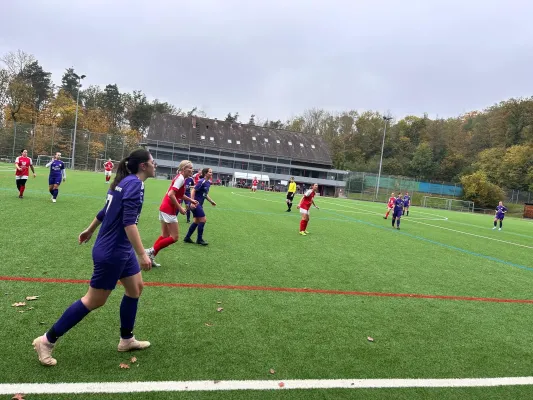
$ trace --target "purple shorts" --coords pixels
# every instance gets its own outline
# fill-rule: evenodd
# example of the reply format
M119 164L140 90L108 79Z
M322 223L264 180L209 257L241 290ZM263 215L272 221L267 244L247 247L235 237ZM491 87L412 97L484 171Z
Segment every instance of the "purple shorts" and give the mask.
M194 218L200 218L205 217L205 213L202 206L203 205L197 204L195 208L191 210L192 213Z
M93 274L90 281L90 286L96 289L113 290L120 279L135 275L140 272L140 267L135 253L132 250L130 257L126 259L118 260L94 261L94 267Z
M49 185L57 185L59 186L61 184L62 178L60 177L49 177Z
M393 218L401 218L403 211L403 210L399 209L401 210L394 210L393 213Z

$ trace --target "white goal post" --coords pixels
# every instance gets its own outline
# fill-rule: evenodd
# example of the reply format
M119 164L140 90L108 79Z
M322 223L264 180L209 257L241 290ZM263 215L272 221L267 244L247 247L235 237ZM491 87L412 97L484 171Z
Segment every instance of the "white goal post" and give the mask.
M41 166L43 167L53 159L53 156L43 155L38 155L37 158L36 162L36 166ZM71 162L71 158L60 158L62 159L60 160L64 162L66 168L70 168Z
M459 211L474 212L474 202L470 201L466 201L447 198L436 197L430 196L424 196L423 198L422 207L430 208L443 209L453 211Z

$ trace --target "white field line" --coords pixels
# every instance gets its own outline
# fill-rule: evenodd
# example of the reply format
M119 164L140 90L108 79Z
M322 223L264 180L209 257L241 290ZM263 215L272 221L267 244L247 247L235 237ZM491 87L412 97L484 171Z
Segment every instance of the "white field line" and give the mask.
M472 224L457 221L451 220L449 220L449 222L462 225L476 228L484 230L492 230L492 228L490 227L483 226ZM533 239L533 236L531 236L514 232L513 232L506 230L504 235L513 235L530 239ZM489 219L489 222L492 222L492 219Z
M51 394L108 393L161 392L214 391L253 390L319 389L336 389L387 388L440 388L463 387L483 387L533 385L533 377L503 377L499 378L471 378L449 379L319 379L297 380L254 380L206 381L158 381L136 382L102 382L80 383L34 383L0 384L0 395L11 395L16 393L31 394Z
M445 230L447 230L453 232L471 236L499 242L512 245L526 248L531 249L533 249L533 247L512 242L494 238L475 234L457 230L436 225L412 220L410 220L411 222L420 224Z
M373 214L383 216L385 212L378 212L360 208L346 206L339 204L333 203L333 205L351 209L351 211L346 210L342 210L331 208L319 207L325 210L341 212L345 212L357 214ZM282 203L281 199L277 201L251 195L242 194L231 192L234 195L252 199L259 200L276 203ZM419 220L425 220L444 221L448 218L440 216L436 214L425 213L423 214L437 216L440 218L428 218L408 217L411 219L415 218ZM318 198L318 202L323 202L323 199ZM360 211L353 211L358 210Z

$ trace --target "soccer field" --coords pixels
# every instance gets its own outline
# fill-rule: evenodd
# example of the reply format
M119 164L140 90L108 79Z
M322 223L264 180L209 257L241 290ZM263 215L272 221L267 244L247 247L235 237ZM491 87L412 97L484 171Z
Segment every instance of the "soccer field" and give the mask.
M161 251L156 260L163 266L143 274L146 285L140 301L135 336L153 343L149 349L129 354L116 352L119 335L119 305L123 292L119 285L105 306L91 313L59 341L54 352L59 364L49 369L40 365L31 344L34 338L44 333L70 304L85 294L92 271L91 244L78 245L77 237L105 203L107 188L103 173L68 171L55 205L49 199L46 168L36 168L38 177L29 179L24 199L18 199L12 166L0 165L1 260L0 281L0 344L0 397L26 391L25 399L335 399L353 398L380 399L532 398L533 378L517 380L513 386L500 386L496 379L463 380L469 378L533 377L533 295L533 224L517 218L505 218L502 231L492 231L492 216L411 207L410 216L402 218L401 231L391 228L391 219L383 220L385 204L315 197L319 210L312 209L308 236L298 236L300 216L296 207L287 214L284 194L212 186L210 194L217 206L206 205L207 222L204 235L209 247L182 243L187 224L180 215L180 241ZM160 233L157 209L170 181L153 179L146 182L145 199L139 228L145 248L151 246ZM152 385L150 393L129 393L152 381L166 381L168 386ZM61 383L94 383L84 389L74 385L70 394L57 394L71 389ZM118 394L98 393L112 390L111 382L124 382ZM235 391L209 391L217 386ZM120 369L120 363L129 363L129 369ZM39 296L37 300L27 301L26 296ZM11 306L24 301L26 306Z

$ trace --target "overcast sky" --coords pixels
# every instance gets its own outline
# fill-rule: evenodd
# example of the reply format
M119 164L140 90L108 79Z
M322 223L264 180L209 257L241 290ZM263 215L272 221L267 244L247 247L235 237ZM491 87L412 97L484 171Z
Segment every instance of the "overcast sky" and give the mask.
M4 2L0 16L0 53L20 49L35 55L45 70L52 72L55 83L59 85L64 68L73 66L78 73L87 75L83 86L116 83L121 91L142 90L151 98L157 98L185 109L198 106L211 117L223 118L229 111L238 111L244 122L253 113L262 119L286 119L313 107L334 111L371 109L401 117L408 114L448 117L472 110L484 108L507 98L533 95L533 42L533 1L499 0L353 0L349 1L287 0L190 0L186 1L156 0L31 0Z

